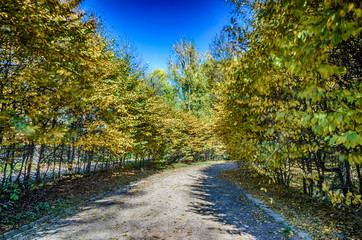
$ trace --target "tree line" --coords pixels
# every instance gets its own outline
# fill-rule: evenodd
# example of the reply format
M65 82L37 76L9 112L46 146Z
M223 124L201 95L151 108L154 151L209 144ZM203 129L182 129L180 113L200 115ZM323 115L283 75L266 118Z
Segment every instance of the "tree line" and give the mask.
M21 0L7 0L0 3L0 167L0 185L1 205L27 195L25 191L46 181L59 179L66 174L87 174L100 170L105 170L124 165L127 160L137 161L146 160L159 164L175 161L190 161L214 158L223 151L211 131L211 119L207 80L200 69L200 57L194 45L187 43L175 44L173 58L169 63L174 81L169 81L170 76L163 70L157 70L148 74L128 42L123 43L107 38L98 19L80 9L80 0L62 1L54 0L25 1ZM201 80L197 84L202 85L202 90L190 82L190 73L198 75ZM191 54L186 65L179 65L178 61L185 61L186 52Z
M274 182L298 189L309 195L316 196L347 207L361 206L362 184L361 170L362 120L361 42L362 8L360 1L325 1L294 0L256 1L229 0L235 16L215 41L213 55L211 59L216 67L214 81L217 86L216 95L215 131L222 140L232 157L241 161L257 172L269 176Z

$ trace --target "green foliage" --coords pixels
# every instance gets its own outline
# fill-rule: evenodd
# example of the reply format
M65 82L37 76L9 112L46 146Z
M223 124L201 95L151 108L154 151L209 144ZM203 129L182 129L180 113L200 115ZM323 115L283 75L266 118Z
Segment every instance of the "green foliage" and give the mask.
M189 42L183 39L180 42L173 45L173 54L170 59L168 64L169 64L170 77L176 84L180 99L181 109L188 111L198 117L210 117L210 91L209 86L203 65L201 63L201 58L193 42Z
M15 201L19 200L19 195L16 193L12 193L10 196L10 200Z
M226 146L229 153L236 159L248 162L251 167L269 176L276 182L289 186L299 187L307 194L319 196L328 196L331 201L337 204L360 206L359 197L362 192L361 167L361 95L361 76L358 70L361 65L360 53L361 45L361 7L358 2L310 1L297 1L268 2L258 1L230 1L235 8L235 12L241 14L243 9L252 14L247 28L238 27L238 20L233 20L232 26L225 28L230 37L229 41L235 48L234 57L222 62L219 68L225 77L217 86L216 126L215 130ZM332 188L322 188L323 184Z
M50 211L50 207L49 203L45 202L46 203L39 202L35 208L35 211L36 209L38 215L48 214L52 213Z
M168 78L167 74L164 70L160 69L156 69L148 75L146 79L146 83L151 90L155 91L156 96L161 96L165 99L166 103L170 106L175 106L177 101L176 96L176 88L168 82Z
M284 230L283 232L283 236L286 238L289 238L293 236L293 232L291 228L287 226Z
M70 200L66 199L57 199L55 202L54 207L55 211L59 213L60 212L65 209L69 207L72 203Z

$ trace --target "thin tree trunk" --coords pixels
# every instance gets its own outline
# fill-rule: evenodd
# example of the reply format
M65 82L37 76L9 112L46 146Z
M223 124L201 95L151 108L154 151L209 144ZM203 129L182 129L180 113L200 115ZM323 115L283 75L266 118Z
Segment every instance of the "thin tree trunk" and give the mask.
M36 177L36 183L39 183L41 181L40 176L41 167L41 163L43 156L43 154L45 146L43 143L40 147L39 154L38 163L37 161Z
M61 168L63 160L63 156L64 146L63 144L60 149L60 157L59 161L58 174L58 179L60 178L61 174Z
M72 158L74 155L74 149L72 149L72 146L70 146L68 147L67 160L67 165L68 163L67 170L67 174L72 174L73 170L72 164L73 158Z
M33 162L34 148L35 147L33 141L30 145L29 143L29 153L28 153L29 155L28 160L26 164L25 168L27 168L26 173L24 180L24 183L27 184L30 179L32 164Z
M52 174L53 180L55 180L55 176L56 162L56 149L57 149L54 144L53 155L53 165Z
M20 170L16 179L15 182L20 183L20 179L22 172L23 168L27 158L26 149L26 145L24 145L23 150L23 155L21 165Z
M12 148L12 144L11 144L8 149L7 152L5 160L5 164L3 174L2 186L5 186L7 177L7 167L9 163L11 150Z
M309 193L309 195L313 195L314 184L314 180L312 179L308 179L309 183L308 187ZM306 164L308 173L312 173L311 163L312 162L307 160Z
M46 159L48 159L47 163L47 167L44 174L44 178L46 178L50 167L51 166L50 159L51 159L48 154L48 158Z
M88 155L88 161L86 169L86 173L89 174L91 169L91 166L93 158L93 149Z
M303 175L302 183L303 181L303 191L306 195L307 193L307 186L306 179ZM305 165L305 160L303 156L302 158L302 166L303 174L307 173L306 172Z
M77 156L77 169L76 173L79 174L81 168L80 161L81 151L81 147L78 147Z
M359 182L359 193L362 194L362 178L359 164L356 163L355 165L356 165L357 174Z
M11 183L12 181L12 177L14 169L15 153L16 147L14 143L13 145L13 150L11 154L10 169L9 177L9 181L7 182Z
M346 177L346 183L347 187L351 193L354 193L353 185L351 179L351 172L350 174L351 169L350 165L348 161L345 161Z

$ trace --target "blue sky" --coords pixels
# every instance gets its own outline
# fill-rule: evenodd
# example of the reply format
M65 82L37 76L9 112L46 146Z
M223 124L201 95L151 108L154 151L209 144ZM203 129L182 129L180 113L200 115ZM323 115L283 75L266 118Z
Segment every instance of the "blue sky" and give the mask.
M168 0L84 0L82 6L89 13L94 13L105 23L107 31L114 36L118 36L125 37L133 42L145 62L148 63L150 71L156 68L161 68L167 70L167 60L171 53L172 45L177 41L183 38L194 41L199 50L203 52L207 51L213 37L217 33L221 30L223 26L229 23L229 6L222 0L183 0L178 1Z

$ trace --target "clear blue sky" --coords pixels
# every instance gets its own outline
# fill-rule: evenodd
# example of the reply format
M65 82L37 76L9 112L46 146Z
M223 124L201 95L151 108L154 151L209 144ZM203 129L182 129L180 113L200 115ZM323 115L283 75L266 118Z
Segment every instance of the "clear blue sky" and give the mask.
M84 0L82 5L86 12L95 14L100 17L107 27L108 32L115 36L119 36L126 37L133 42L145 62L148 63L150 71L156 68L161 68L167 70L167 60L171 53L172 45L181 38L192 39L195 43L199 50L203 52L207 51L213 37L217 33L229 22L229 6L222 0L116 0Z

